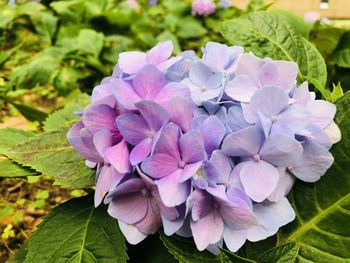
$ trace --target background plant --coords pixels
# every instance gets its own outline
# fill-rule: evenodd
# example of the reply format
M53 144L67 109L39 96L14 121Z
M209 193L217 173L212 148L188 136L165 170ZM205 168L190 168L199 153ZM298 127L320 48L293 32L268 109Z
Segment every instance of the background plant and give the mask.
M91 195L75 198L53 209L39 226L37 231L8 262L56 262L64 257L74 262L124 262L129 258L144 262L283 262L346 262L350 260L348 223L350 219L350 184L349 157L350 97L348 92L350 60L349 46L350 36L349 30L319 23L308 24L301 18L285 11L263 11L268 8L259 1L252 1L246 12L233 7L219 10L209 17L192 17L190 1L161 1L157 6L149 6L147 1L141 1L139 11L128 7L124 1L69 0L59 1L28 2L22 5L1 5L0 16L0 91L2 103L2 114L8 116L21 112L28 120L36 122L33 132L7 128L0 130L0 177L22 177L43 175L52 179L64 189L83 189L83 192L70 196L80 196L90 192L96 174L88 168L66 140L67 129L78 119L73 113L88 104L91 89L110 74L120 52L127 50L146 50L160 40L171 39L175 46L175 54L189 48L199 52L199 47L209 40L230 44L238 44L260 56L291 60L300 65L299 81L307 80L313 84L318 96L336 103L338 110L336 121L342 132L343 140L331 149L336 163L318 183L312 184L298 182L289 197L298 215L294 222L280 230L277 235L262 242L248 243L235 254L225 251L217 257L205 252L198 252L190 239L175 237L170 238L161 233L148 239L140 245L128 247L128 252L115 220L107 216L104 206L95 210ZM3 206L0 211L0 217L11 215L11 223L4 229L2 238L9 240L13 234L13 227L23 214L15 212L14 206ZM46 195L42 190L35 195L30 205L37 210L42 208ZM18 200L17 209L23 201ZM46 111L54 112L47 116Z

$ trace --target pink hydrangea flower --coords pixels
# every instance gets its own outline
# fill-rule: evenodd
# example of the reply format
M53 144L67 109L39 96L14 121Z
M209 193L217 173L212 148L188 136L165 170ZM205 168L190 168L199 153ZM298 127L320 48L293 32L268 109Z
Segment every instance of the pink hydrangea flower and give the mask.
M211 14L215 12L215 7L216 9L215 3L211 0L195 0L192 4L192 13L193 15L197 15L206 16Z

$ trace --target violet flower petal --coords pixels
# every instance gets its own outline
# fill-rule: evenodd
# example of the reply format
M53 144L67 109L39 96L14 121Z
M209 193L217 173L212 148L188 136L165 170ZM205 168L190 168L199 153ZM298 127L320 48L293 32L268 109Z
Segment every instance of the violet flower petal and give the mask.
M245 191L251 199L257 202L261 202L267 198L274 190L276 188L279 177L279 173L278 173L277 169L270 164L262 160L257 162L255 161L249 161L245 162L240 171L240 178Z

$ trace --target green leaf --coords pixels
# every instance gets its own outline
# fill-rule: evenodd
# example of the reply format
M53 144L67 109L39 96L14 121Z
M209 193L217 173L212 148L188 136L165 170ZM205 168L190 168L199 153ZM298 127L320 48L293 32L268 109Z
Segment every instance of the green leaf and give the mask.
M51 44L51 40L52 40L56 31L57 27L58 18L51 14L52 13L44 12L40 12L40 13L32 17L31 18L35 27L36 31L41 38L41 39L50 44Z
M328 27L323 27L316 30L312 33L311 38L312 43L314 43L317 48L323 56L327 56L333 53L333 52L337 46L341 38L345 31L345 29L340 28L330 27L326 26Z
M298 33L302 35L304 37L308 39L310 34L311 28L312 30L312 25L306 22L303 17L292 12L290 12L284 9L272 9L274 10L269 10L270 13L278 14L283 16L284 17L292 24L293 24Z
M31 132L18 129L8 128L0 129L0 177L18 177L38 175L39 174L35 171L26 167L22 167L22 166L12 161L6 157L1 154L8 150L15 145L35 136L35 134Z
M55 208L44 218L43 222L39 225L37 230L28 242L27 253L24 263L35 262L45 262L49 263L64 262L70 262L74 263L85 262L92 262L117 263L126 262L127 258L126 249L123 236L120 232L117 221L108 215L104 206L94 208L92 195L84 197L73 199Z
M22 177L38 175L38 173L37 172L26 167L22 167L21 165L15 163L6 157L0 155L0 178L3 177Z
M248 258L256 261L259 257L262 254L266 251L272 248L276 247L277 240L277 236L275 235L266 239L256 242L254 242L246 241L244 245L236 254L237 254L244 257L244 258Z
M321 180L314 184L305 183L298 181L289 196L291 202L296 213L296 220L284 228L280 238L280 243L287 241L297 241L300 246L298 261L302 262L335 263L350 262L350 230L349 226L350 218L350 168L349 164L350 160L350 93L346 93L336 104L338 110L335 120L339 127L342 133L342 140L332 147L331 151L334 157L335 161L333 165L321 179Z
M30 121L37 121L41 122L45 120L47 117L48 116L47 113L41 111L27 105L13 102L10 101L10 102L24 117Z
M131 45L133 40L132 39L125 36L119 35L110 35L106 37L106 39L105 44L103 49L102 56L103 60L111 63L114 64L118 61L118 55L122 52L126 51Z
M336 51L334 54L333 59L336 65L338 65L340 67L346 68L350 68L350 49L341 49L343 50Z
M3 128L5 129L0 129L0 153L5 153L3 152L9 149L15 145L35 136L35 134L31 132L18 129L10 128Z
M90 97L86 94L83 93L78 95L77 96L75 92L72 99L69 98L69 97L65 100L68 101L66 105L63 109L57 111L50 115L49 116L43 123L45 132L46 131L50 131L57 130L65 126L69 126L72 122L76 121L80 118L78 115L74 114L74 112L78 112L82 110L87 105L90 103Z
M222 249L222 251L229 259L232 263L256 263L256 261L242 257L236 254L224 249Z
M193 38L200 37L206 34L207 32L207 30L202 26L200 22L194 19L195 18L187 17L189 18L181 19L179 22L177 33L178 37L187 39L188 38Z
M77 89L78 85L78 80L83 78L87 76L87 75L84 71L69 67L63 67L57 75L54 80L54 86L56 87L60 94L65 95L69 94L72 90Z
M58 67L60 62L59 58L57 58L47 55L43 55L39 54L34 58L27 64L20 66L16 67L14 71L12 72L10 77L11 81L15 84L17 88L30 88L35 87L37 84L42 85L46 84L51 80L52 72Z
M102 33L98 33L95 31L91 29L84 29L80 31L77 41L77 48L82 51L93 55L97 57L98 57L103 47L104 40L104 36Z
M86 14L88 18L89 19L103 15L108 5L109 0L101 0L97 1L93 0L88 0L86 1L85 2Z
M0 9L0 28L5 28L8 24L12 22L15 17L16 13L16 6L12 5L8 5Z
M275 4L278 0L275 0L271 2L264 5L257 10L258 11L265 11L269 10L269 8Z
M264 8L265 2L264 4L264 0L250 0L248 5L247 7L247 11L249 12L253 12L258 10L262 8Z
M25 259L27 252L27 248L28 242L25 242L15 253L15 254L10 257L6 262L7 263L23 263Z
M294 263L298 255L299 249L299 245L295 242L291 242L271 249L265 252L259 257L257 261L260 263Z
M221 31L224 37L232 43L239 45L244 46L247 51L252 51L256 55L260 57L270 57L279 60L287 60L296 62L299 66L299 70L298 74L301 81L310 78L316 79L323 88L326 84L327 74L326 66L322 57L316 49L298 33L295 28L287 19L280 15L268 12L258 12L246 15L224 22Z
M338 100L344 95L343 90L339 81L337 85L336 86L333 82L333 90L331 94L332 101L335 102Z
M49 195L49 191L45 190L41 190L37 192L35 196L36 199L40 199L44 200L48 199L50 194Z
M209 263L216 262L220 263L225 262L230 262L226 260L224 260L224 255L216 256L209 252L205 251L200 252L196 247L193 241L193 238L184 238L177 235L174 235L170 237L165 235L164 233L160 232L160 236L164 244L168 249L171 254L180 262L197 263Z
M17 14L18 16L23 15L33 16L38 15L41 11L45 10L45 6L37 2L31 1L17 6Z
M349 47L350 41L350 31L349 31L345 33L344 33L339 41L338 45L336 49L333 54L333 58L332 59L334 63L335 64L340 67L346 68L350 68L350 45Z
M76 23L79 21L84 19L85 4L85 0L73 0L69 1L55 1L51 3L50 2L50 7L57 13L58 13L60 17L63 22L67 23L71 22Z
M20 44L6 51L2 51L2 53L0 53L0 66L1 66L14 54L15 54L16 51L22 46L24 42L21 42Z
M135 11L132 9L127 7L126 4L123 3L114 8L107 11L104 16L111 25L122 26L128 26L134 22L135 22L135 18L139 18L135 16Z
M68 128L42 134L29 139L20 144L16 145L10 149L3 152L6 156L24 166L29 167L41 173L55 177L55 183L65 187L80 188L94 185L95 171L86 167L84 159L77 154L67 141L66 136Z

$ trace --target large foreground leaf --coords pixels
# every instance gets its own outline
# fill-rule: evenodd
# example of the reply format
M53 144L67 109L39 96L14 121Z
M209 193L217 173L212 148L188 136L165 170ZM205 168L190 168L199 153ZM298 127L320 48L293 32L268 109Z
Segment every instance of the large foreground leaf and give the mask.
M333 62L340 67L346 68L350 68L350 33L349 31L344 34L343 34L335 51L334 50L333 58Z
M67 98L66 100L68 100L64 108L57 111L50 115L44 122L44 130L47 131L51 131L56 130L69 125L73 122L78 120L80 118L78 115L74 114L74 112L78 112L83 110L85 106L89 104L90 103L90 99L88 95L83 93L75 95L77 93L75 93L71 99Z
M260 57L270 57L279 60L287 60L296 62L299 66L299 70L298 74L301 81L309 79L313 79L317 80L321 89L325 86L327 78L327 72L325 63L322 57L315 47L303 38L296 30L293 24L281 15L275 13L265 12L257 12L224 22L221 31L225 38L234 44L243 46L247 51L251 51L256 55Z
M26 167L22 167L21 165L15 163L9 159L5 156L1 156L0 154L0 178L3 177L21 177L37 175L39 174L35 171Z
M291 242L271 249L262 254L258 259L257 262L262 263L272 263L276 262L283 263L281 262L290 263L295 262L295 260L298 254L299 249L299 245L295 242Z
M27 248L28 252L24 262L48 263L67 262L75 263L84 262L84 263L93 262L113 263L126 262L127 258L126 249L123 236L121 234L116 220L109 216L103 206L95 209L93 205L93 200L92 196L87 196L81 198L73 199L65 203L54 209L45 217L43 222L39 225L38 229L29 241Z
M310 184L298 182L289 196L294 207L297 217L295 221L283 229L282 240L298 241L300 248L298 258L299 262L335 263L350 262L350 164L350 92L338 101L337 105L338 111L336 119L342 133L342 140L333 147L331 151L335 159L335 163L317 184Z
M35 171L26 167L22 167L22 166L12 161L2 154L9 149L15 145L28 139L35 136L35 134L31 132L18 129L8 128L0 129L0 177L19 177L37 175L39 174Z
M29 131L19 130L21 129L7 128L3 128L5 129L0 129L0 153L2 153L15 145L20 143L30 138L35 136L35 134Z
M10 149L4 151L4 154L11 159L18 163L31 168L41 173L53 176L56 183L66 187L80 188L92 185L94 182L95 172L85 166L85 162L70 145L66 139L67 129L65 128L60 130L46 133L33 137L19 144L14 146Z
M174 235L170 237L165 235L164 233L160 233L161 238L164 244L168 249L171 254L180 262L197 263L212 263L231 262L225 255L216 256L207 251L199 252L195 245L192 238L184 238L177 235Z
M274 247L268 250L263 253L256 259L250 259L240 256L229 251L223 249L223 253L230 259L230 262L235 263L283 263L281 262L288 263L294 263L296 258L298 254L299 246L296 242L292 242L280 246Z

